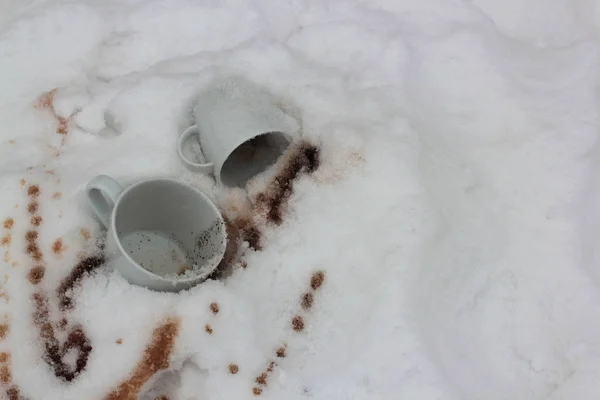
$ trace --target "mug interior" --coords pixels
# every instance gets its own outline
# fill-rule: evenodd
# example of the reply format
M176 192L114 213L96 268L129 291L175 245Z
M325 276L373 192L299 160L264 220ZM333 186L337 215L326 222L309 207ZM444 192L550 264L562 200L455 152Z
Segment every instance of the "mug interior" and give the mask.
M199 275L208 276L216 267L224 254L226 243L226 234L223 220L216 207L208 198L198 191L182 183L166 179L160 179L140 183L126 190L116 206L114 217L115 234L120 245L124 251L137 265L158 276L172 280L197 279Z
M240 144L229 156L222 165L220 172L220 178L222 183L227 186L244 187L251 178L262 172L275 163L289 145L290 141L286 134L280 132L267 132L256 136Z

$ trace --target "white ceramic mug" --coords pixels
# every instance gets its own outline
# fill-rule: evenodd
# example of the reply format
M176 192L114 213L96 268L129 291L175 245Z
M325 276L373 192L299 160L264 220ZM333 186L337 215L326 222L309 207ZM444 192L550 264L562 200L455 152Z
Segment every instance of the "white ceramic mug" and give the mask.
M124 188L115 180L105 175L101 175L92 179L87 186L86 193L97 216L109 231L106 248L110 264L131 283L160 291L177 291L189 288L203 281L218 265L225 253L227 237L224 221L217 207L204 193L193 187L172 179L149 179Z
M207 174L213 174L218 183L228 186L244 187L247 181L274 163L284 152L293 137L299 130L299 124L279 107L271 94L241 78L229 78L225 80L216 81L198 96L193 110L196 124L186 129L178 139L178 153L183 162L189 169ZM194 163L184 155L184 146L191 137L197 138L207 163Z

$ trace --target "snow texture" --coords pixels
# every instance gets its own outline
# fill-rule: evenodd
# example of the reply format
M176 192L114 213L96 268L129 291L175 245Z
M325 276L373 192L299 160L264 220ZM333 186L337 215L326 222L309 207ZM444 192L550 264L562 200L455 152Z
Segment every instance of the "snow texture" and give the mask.
M0 237L0 399L119 399L224 400L228 399L591 400L600 398L600 200L599 167L600 2L589 0L279 0L81 0L4 0L0 2ZM261 232L261 247L243 247L243 263L236 263L227 279L214 279L181 294L156 293L131 285L104 264L88 275L82 272L102 263L96 255L103 233L84 196L85 184L96 174L109 174L125 185L150 177L175 177L206 191L229 217L249 213ZM271 223L248 202L272 184L278 165L253 181L246 191L219 187L209 178L185 170L175 152L177 136L191 124L191 102L195 94L215 78L228 73L241 75L277 95L283 108L301 123L303 140L318 147L320 167L297 178L279 223Z

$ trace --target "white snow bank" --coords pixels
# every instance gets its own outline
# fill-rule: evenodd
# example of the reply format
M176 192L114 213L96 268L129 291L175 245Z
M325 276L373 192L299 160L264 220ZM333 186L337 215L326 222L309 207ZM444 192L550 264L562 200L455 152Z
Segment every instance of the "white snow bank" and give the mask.
M0 266L0 388L3 394L31 399L104 399L120 390L121 398L136 398L120 385L133 375L145 383L140 398L201 399L487 399L595 399L600 391L599 261L595 238L600 232L597 138L598 126L598 7L595 2L387 1L372 2L344 1L96 1L64 2L58 1L6 1L0 5L0 184L3 257ZM246 252L247 269L239 268L225 281L210 281L180 295L156 293L132 286L106 267L82 281L73 294L74 309L63 311L57 289L102 234L81 192L88 180L98 173L110 174L125 184L153 176L174 176L206 190L228 213L240 208L245 193L216 187L210 179L184 170L174 152L177 135L191 123L190 100L217 74L239 73L273 92L286 110L302 123L304 138L320 147L321 165L315 173L297 180L281 226L261 223L263 250ZM74 369L79 352L62 345L80 326L91 349L82 372L68 384L57 378L37 322L48 322L64 352L62 362ZM170 369L153 375L143 351L158 337L157 352L167 359ZM316 270L326 273L322 287L311 292L311 277ZM253 194L268 186L272 170L250 188ZM303 311L300 300L307 291L315 294L312 308ZM48 297L48 314L40 313L40 294ZM302 316L304 331L294 331L293 318ZM255 382L267 370L267 385ZM30 271L44 266L44 278Z

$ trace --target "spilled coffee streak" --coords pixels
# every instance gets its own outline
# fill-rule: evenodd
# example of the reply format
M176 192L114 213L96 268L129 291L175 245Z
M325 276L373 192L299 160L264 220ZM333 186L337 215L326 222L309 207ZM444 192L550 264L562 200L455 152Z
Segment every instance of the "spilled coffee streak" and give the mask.
M267 212L267 220L279 226L283 221L283 208L293 193L293 182L302 174L312 174L317 170L320 164L320 151L318 147L307 142L303 142L292 152L287 164L283 168L277 175L272 183L266 191L258 195L256 199L258 204L266 208Z
M81 328L77 328L70 332L64 344L61 345L56 337L53 325L50 320L50 315L49 304L47 296L39 291L33 294L32 299L35 305L35 310L33 316L33 320L39 331L40 338L44 347L44 352L43 359L53 371L55 376L67 382L71 382L86 367L90 353L92 349L91 343ZM69 366L62 360L70 350L77 350L77 359L74 367Z
M242 242L248 243L249 248L256 251L262 250L262 232L255 222L256 218L266 217L267 221L279 225L283 222L283 210L293 191L293 184L301 175L314 173L320 167L320 150L316 145L303 141L290 151L278 173L274 179L263 192L257 195L253 206L247 215L235 218L236 219L224 217L228 239L227 248L222 261L208 279L221 279L225 277L229 268L235 264L243 255L238 255L239 249ZM244 268L248 265L242 260L241 266Z
M33 294L34 311L32 316L34 325L38 328L40 340L44 350L42 358L52 370L56 377L66 382L72 381L85 369L92 347L88 338L82 328L76 327L68 334L64 342L60 343L56 335L55 328L65 330L68 324L67 318L63 318L55 325L50 316L49 298L45 292L39 291ZM30 199L28 210L31 215L31 223L33 228L25 234L26 245L26 251L35 263L29 272L28 277L30 283L35 286L43 280L46 268L43 264L43 255L38 244L39 232L35 229L42 223L42 218L38 215L39 207L37 200L41 192L38 185L32 185L27 188L27 193ZM67 284L63 283L58 290L60 302L71 306L70 297L66 302L66 292L75 283ZM64 357L73 350L77 355L74 367L64 362ZM60 253L64 248L61 238L53 244L53 251ZM84 274L78 272L78 276ZM16 396L19 396L17 388ZM73 279L74 283L78 279ZM63 294L62 299L59 294Z
M80 261L73 269L70 275L63 280L57 289L57 293L59 300L60 309L64 311L73 307L73 302L70 294L69 293L85 275L93 271L104 264L105 258L101 255L92 255Z
M170 317L154 330L150 344L146 348L143 356L130 378L124 382L107 396L106 400L134 400L138 398L140 390L147 381L158 372L162 370L166 370L170 366L169 359L177 337L179 332L180 323L180 319L176 317Z
M40 109L48 109L56 120L57 124L56 133L60 135L65 135L68 133L69 123L69 119L57 115L54 105L54 101L57 90L57 88L55 88L50 91L43 94L39 97L35 104L35 108Z

